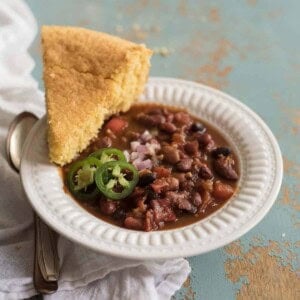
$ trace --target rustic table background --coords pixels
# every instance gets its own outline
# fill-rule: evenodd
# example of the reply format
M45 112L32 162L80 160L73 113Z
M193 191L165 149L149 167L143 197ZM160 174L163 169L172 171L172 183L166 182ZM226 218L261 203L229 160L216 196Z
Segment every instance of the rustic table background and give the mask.
M151 75L184 78L204 83L223 90L239 99L259 114L270 127L279 141L283 155L285 172L281 192L274 206L260 224L240 239L225 247L201 256L189 258L192 269L192 273L180 291L176 292L175 299L300 299L299 255L300 251L300 74L300 1L258 0L171 1L145 0L128 1L40 0L27 0L39 25L48 24L75 25L112 33L136 42L145 43L156 52L152 60ZM41 77L42 72L39 37L31 49L36 65L33 73L43 89Z

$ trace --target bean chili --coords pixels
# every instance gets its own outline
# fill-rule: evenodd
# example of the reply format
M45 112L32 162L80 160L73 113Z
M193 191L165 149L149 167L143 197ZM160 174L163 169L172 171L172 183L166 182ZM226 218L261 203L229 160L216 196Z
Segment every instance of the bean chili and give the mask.
M91 213L107 222L130 229L148 231L177 228L199 221L214 212L230 199L236 190L239 176L236 156L229 147L225 139L215 130L190 114L184 109L157 104L136 104L127 112L113 117L105 123L98 135L73 163L62 168L64 182L67 183L67 175L72 164L103 148L113 147L123 151L126 158L138 171L138 179L137 184L130 194L126 198L118 200L107 199L103 194L98 194L92 199L80 199L73 195L76 201Z

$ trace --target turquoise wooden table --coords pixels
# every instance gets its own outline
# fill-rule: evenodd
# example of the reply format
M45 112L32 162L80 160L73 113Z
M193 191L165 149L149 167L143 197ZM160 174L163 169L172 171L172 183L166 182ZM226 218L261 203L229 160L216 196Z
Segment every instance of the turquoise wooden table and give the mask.
M116 34L134 41L145 43L156 51L152 61L151 75L184 78L204 83L223 90L239 99L259 114L270 127L279 141L283 153L285 173L281 192L274 206L260 224L240 239L225 247L201 256L189 258L192 269L192 273L180 291L176 292L175 299L300 299L299 255L300 251L300 83L300 20L299 16L300 1L249 0L237 1L233 0L195 1L151 1L143 0L129 1L27 0L40 25L47 24L76 25ZM31 50L37 65L33 72L42 88L40 47L37 40Z

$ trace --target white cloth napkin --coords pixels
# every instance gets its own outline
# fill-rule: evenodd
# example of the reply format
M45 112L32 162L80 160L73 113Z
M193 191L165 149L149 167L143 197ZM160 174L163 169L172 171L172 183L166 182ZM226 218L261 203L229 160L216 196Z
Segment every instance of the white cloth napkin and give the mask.
M5 139L8 127L16 114L25 110L30 111L41 117L44 112L44 95L38 90L37 83L30 74L35 64L26 51L37 33L37 27L34 17L24 2L20 0L0 0L0 148L0 290L0 299L17 299L29 297L35 295L32 278L33 270L33 240L34 236L33 227L33 213L23 194L18 174L10 168L5 156ZM169 299L182 284L190 272L190 268L187 261L183 259L176 259L159 262L155 261L147 262L128 260L106 256L89 250L60 237L58 244L61 274L58 292L44 298L52 299Z

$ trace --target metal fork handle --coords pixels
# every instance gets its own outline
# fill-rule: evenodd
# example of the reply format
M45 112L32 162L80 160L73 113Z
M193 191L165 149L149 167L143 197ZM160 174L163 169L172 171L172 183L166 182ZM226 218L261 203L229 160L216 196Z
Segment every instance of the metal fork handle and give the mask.
M57 250L57 234L49 228L46 224L42 222L40 218L35 214L35 250L34 273L34 285L37 291L43 294L50 294L55 292L58 288L59 266L59 260Z

